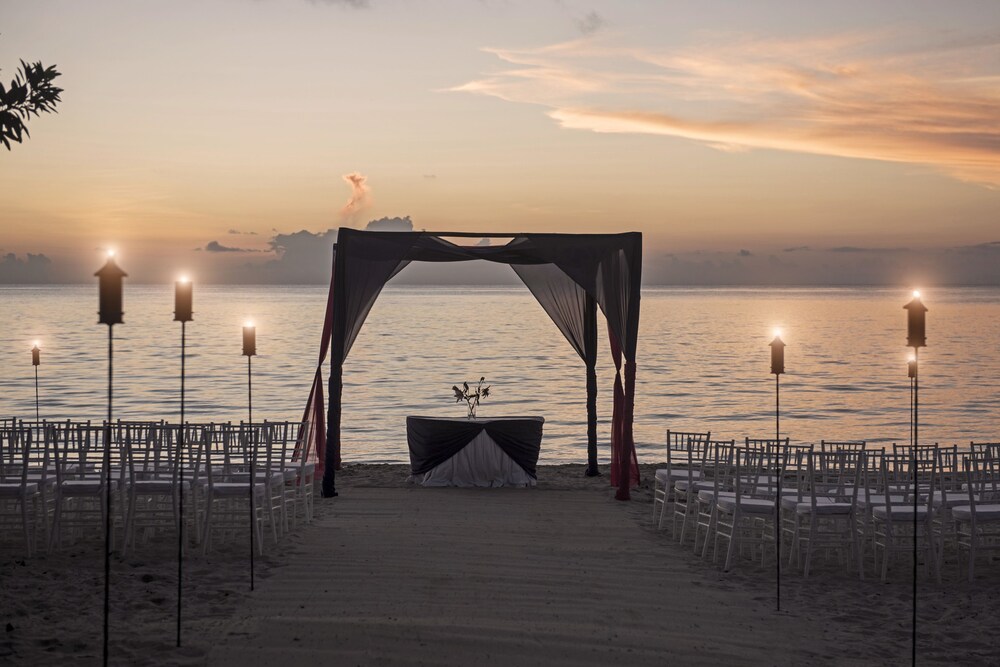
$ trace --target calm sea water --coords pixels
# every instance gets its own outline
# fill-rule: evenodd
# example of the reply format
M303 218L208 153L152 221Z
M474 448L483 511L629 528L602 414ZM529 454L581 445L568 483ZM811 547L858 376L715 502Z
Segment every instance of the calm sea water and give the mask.
M643 292L635 423L640 460L661 460L664 429L709 430L723 438L770 437L774 430L774 377L769 375L769 341L776 326L784 330L787 375L782 377L782 432L796 441L863 439L881 443L908 439L909 386L906 371L904 291L875 289L648 289ZM586 448L585 378L582 363L525 288L391 288L378 300L345 365L344 456L347 461L406 462L405 417L410 414L464 415L464 406L453 403L450 386L486 375L495 393L480 407L480 415L538 414L546 418L542 463L583 462ZM299 419L316 366L326 287L207 287L195 290L195 321L188 325L188 417L194 420L237 420L246 416L246 359L241 356L241 324L250 317L258 324L258 356L253 359L255 418ZM34 388L29 349L36 338L43 344L40 389L43 418L101 418L105 412L107 328L96 325L96 286L0 287L0 416L34 417ZM928 441L1000 440L1000 289L941 289L927 292L929 347L921 352L921 435ZM177 418L180 324L172 322L173 287L127 286L124 325L115 327L115 416L123 418ZM607 460L612 368L609 351L599 358L601 459ZM601 328L601 350L607 350L606 334Z

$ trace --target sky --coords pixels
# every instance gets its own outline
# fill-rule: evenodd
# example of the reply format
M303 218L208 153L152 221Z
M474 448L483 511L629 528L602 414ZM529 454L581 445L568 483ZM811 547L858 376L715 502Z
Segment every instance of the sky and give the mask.
M114 248L133 282L166 282L183 271L203 282L322 282L327 278L331 243L339 226L491 232L644 232L644 279L650 284L1000 284L1000 3L987 1L695 2L604 2L489 0L173 0L0 0L0 79L10 80L20 58L58 67L63 95L57 113L30 120L31 139L0 153L0 282L89 282L105 248ZM470 283L503 280L501 272L478 269L461 277ZM429 268L413 273L413 281L448 279L448 273Z

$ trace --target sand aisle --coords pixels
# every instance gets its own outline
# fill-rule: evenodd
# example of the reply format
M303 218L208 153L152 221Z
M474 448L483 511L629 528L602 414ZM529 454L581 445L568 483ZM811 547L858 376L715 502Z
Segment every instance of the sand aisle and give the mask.
M339 498L306 545L270 577L223 628L209 664L448 665L578 665L749 664L807 664L839 653L835 633L793 615L775 616L772 599L735 587L718 587L655 535L638 527L627 504L590 491L496 489L351 488Z

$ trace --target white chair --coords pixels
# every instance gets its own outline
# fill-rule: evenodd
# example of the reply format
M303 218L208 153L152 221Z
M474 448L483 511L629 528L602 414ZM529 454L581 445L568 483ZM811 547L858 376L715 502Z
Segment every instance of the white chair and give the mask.
M270 483L268 479L260 480L256 473L254 436L241 437L240 431L246 431L250 429L223 428L217 431L206 431L204 444L204 475L199 481L203 500L199 509L203 513L201 542L203 554L207 552L214 542L224 540L228 535L233 537L252 529L256 549L263 555L263 526L266 516Z
M734 564L737 556L741 556L748 546L751 558L756 559L755 553L759 550L761 565L765 562L768 543L773 544L777 520L777 505L774 497L765 497L769 484L760 485L760 481L769 477L765 452L759 449L737 449L735 456L735 494L732 498L720 496L716 503L715 555L718 555L720 542L727 542L726 556L723 570L728 572Z
M292 424L289 433L289 440L294 443L285 477L286 495L290 493L291 502L290 507L290 516L293 523L299 514L300 509L304 521L311 522L313 513L313 502L315 471L316 464L313 458L311 421L307 420L299 424ZM288 474L289 469L292 474Z
M695 497L697 505L694 539L694 552L704 559L707 554L710 545L714 543L717 515L716 506L720 497L728 497L735 498L735 493L732 489L735 476L734 458L736 450L735 440L728 441L709 441L708 448L712 455L711 480L694 483L699 487Z
M111 485L112 501L121 487L123 469L120 449L113 439L113 425L102 426L74 425L52 441L56 470L55 507L49 548L58 548L67 539L73 541L84 535L103 537L107 513L114 509L107 506L107 484ZM115 543L115 521L112 515L111 527L111 544ZM104 459L105 441L108 447L110 464Z
M876 563L881 549L881 581L886 582L889 563L894 554L924 555L925 569L933 568L938 580L940 576L932 537L931 512L932 497L934 493L934 456L924 457L916 450L910 450L904 455L885 455L882 460L883 488L890 491L884 495L884 505L874 506L871 511L875 538L874 542ZM917 554L913 554L913 530L917 531Z
M180 435L180 427L169 425L153 425L146 429L134 429L125 437L125 445L128 456L128 477L126 486L128 498L128 508L123 551L145 543L158 531L173 533L177 530L182 519L180 515L181 495L190 496L191 480L186 479L181 483L179 463L182 459Z
M28 477L32 446L32 430L10 426L9 428L0 428L0 537L14 532L7 529L20 524L26 555L30 557L33 553L37 532L35 519L40 496L39 483L30 481Z
M959 554L964 552L967 556L969 583L974 582L976 557L982 553L1000 550L1000 458L989 453L974 453L963 459L968 496L968 504L951 507L951 514L956 524L957 543Z
M653 520L661 530L669 517L667 507L671 502L671 495L674 484L677 480L687 478L686 466L697 465L697 462L682 458L682 453L687 453L687 442L704 443L710 439L710 432L703 433L685 432L666 430L667 456L667 467L656 470L654 477L653 508ZM697 476L700 480L700 471Z
M808 578L814 554L820 550L837 552L848 566L853 562L860 562L860 554L854 516L863 455L862 451L836 451L832 452L810 452L807 457L809 498L804 502L786 496L782 500L783 507L787 508L791 500L790 512L793 516L794 528L791 544L789 565L802 564L804 577Z
M708 448L708 441L697 441L690 438L681 452L681 458L689 463L677 471L685 473L683 477L673 482L673 516L671 524L671 530L673 537L683 544L686 536L697 521L698 511L698 491L711 489L715 486L710 482L705 482L705 464ZM670 450L668 450L668 462L670 455ZM664 502L663 509L668 506ZM661 526L663 521L661 510Z

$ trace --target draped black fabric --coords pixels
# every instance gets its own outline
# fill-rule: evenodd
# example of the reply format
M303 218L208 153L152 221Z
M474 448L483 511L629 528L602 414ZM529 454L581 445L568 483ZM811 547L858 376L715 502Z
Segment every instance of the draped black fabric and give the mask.
M535 298L583 360L587 360L586 339L586 311L589 294L554 264L536 264L534 265L515 265L511 267L532 293Z
M406 421L412 474L419 475L428 472L459 452L484 430L506 454L532 477L536 479L536 469L543 429L543 420L536 418L507 418L492 420L447 419L410 416Z
M340 405L342 397L342 366L364 322L384 284L412 261L452 262L479 259L511 265L587 365L588 411L588 459L596 473L596 311L591 301L602 309L627 361L634 362L637 343L641 271L641 234L634 232L619 234L513 234L509 243L497 246L461 246L446 240L447 233L417 232L371 232L342 228L338 231L337 258L333 280L334 301L330 358L329 402L323 496L334 495L335 462L340 458ZM632 410L625 411L623 418L631 422Z

